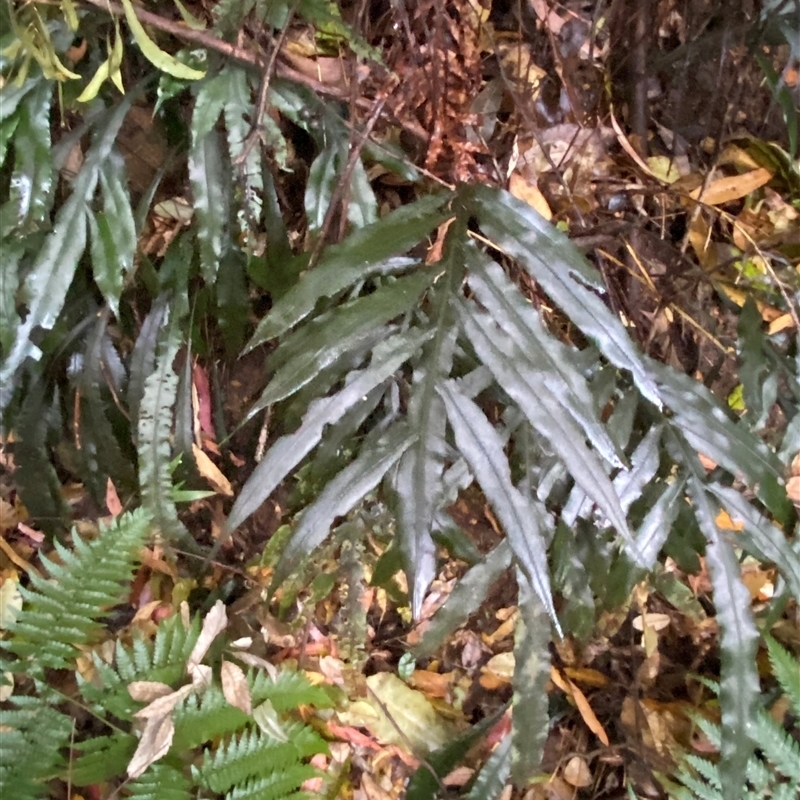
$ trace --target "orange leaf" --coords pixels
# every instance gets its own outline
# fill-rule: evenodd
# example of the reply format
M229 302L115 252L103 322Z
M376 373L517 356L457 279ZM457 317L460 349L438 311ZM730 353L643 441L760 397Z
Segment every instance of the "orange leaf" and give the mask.
M609 739L602 725L594 713L586 697L578 687L553 667L551 667L551 678L555 684L571 697L584 722L605 746L609 746Z

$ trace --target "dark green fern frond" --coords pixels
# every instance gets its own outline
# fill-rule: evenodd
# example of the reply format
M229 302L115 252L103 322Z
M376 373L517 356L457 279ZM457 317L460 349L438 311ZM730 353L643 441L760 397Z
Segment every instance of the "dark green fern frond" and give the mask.
M34 675L43 673L44 668L64 669L72 666L79 645L89 644L98 639L103 628L101 620L107 609L119 602L124 593L124 582L128 580L137 562L137 554L146 541L150 531L149 518L142 510L126 514L110 525L101 527L100 535L91 542L84 541L73 531L74 548L73 552L56 542L56 548L62 564L43 558L44 567L49 572L50 580L31 574L31 586L21 589L25 603L23 611L10 629L11 639L2 646L27 664L19 666Z
M286 774L297 766L302 759L328 750L326 744L313 729L304 725L297 724L285 727L288 741L282 742L255 728L233 737L204 760L201 766L191 768L197 782L215 792L224 793L236 785L249 779L277 772Z
M46 796L46 782L54 777L63 762L60 751L69 741L72 728L72 720L36 698L22 697L15 700L15 708L10 710L0 710L0 725L2 729L0 736L0 790L3 797L16 800L32 800Z
M101 783L124 773L137 747L137 740L133 735L118 733L114 735L95 737L82 742L75 742L74 747L78 754L71 766L70 775L72 784L81 787Z

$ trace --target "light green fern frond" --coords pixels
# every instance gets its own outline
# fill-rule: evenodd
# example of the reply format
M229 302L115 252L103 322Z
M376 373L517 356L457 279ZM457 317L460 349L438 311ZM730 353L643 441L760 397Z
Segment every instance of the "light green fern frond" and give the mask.
M251 781L236 788L226 795L225 800L299 800L306 797L310 800L309 795L302 793L289 795L305 781L319 775L319 771L308 765L298 764L290 769L267 777Z
M788 699L796 716L800 716L800 669L797 661L788 650L779 645L771 636L765 636L772 672Z
M184 775L182 771L166 763L159 763L153 765L142 775L127 785L129 796L132 800L189 800L197 795L192 792L192 784Z
M18 800L37 800L45 795L47 781L55 776L62 763L61 749L68 743L73 724L71 719L50 707L37 698L21 697L14 702L16 707L10 710L0 710L0 725L3 731L0 737L0 789L3 797Z
M289 741L283 742L253 728L233 737L204 759L201 766L191 768L196 781L212 791L222 793L227 792L238 784L257 777L268 778L274 773L295 774L295 769L303 759L327 750L324 741L308 726L297 724L287 731ZM295 789L306 779L313 776L313 768L310 774L304 774L300 782L288 789Z
M184 674L188 658L199 635L200 620L196 617L187 629L179 615L174 615L160 623L154 640L148 641L136 635L131 645L124 645L119 640L115 646L113 667L94 654L94 663L96 675L91 682L77 676L84 697L90 702L122 719L128 719L139 706L132 701L127 686L134 681L154 681L170 685L175 684Z
M214 684L201 695L190 695L175 710L175 724L174 747L179 750L200 746L208 741L232 734L252 723L252 718L228 703L219 687ZM261 671L255 677L251 674L248 679L253 708L269 699L276 713L284 713L303 705L313 705L317 707L329 707L332 701L324 688L314 686L299 673L287 672L281 673L275 681Z
M45 668L64 669L73 666L78 646L89 644L99 638L103 628L100 621L107 609L119 602L124 594L124 582L128 580L137 562L137 554L148 538L150 528L148 515L141 510L124 515L112 524L101 527L100 535L92 542L84 541L73 531L74 547L72 551L56 542L56 549L62 564L43 557L42 563L50 576L49 580L32 573L30 587L21 588L24 602L23 611L10 629L11 636L1 647L20 658L20 667L36 678Z
M800 794L800 743L764 710L760 709L756 721L755 739L758 743L758 752L749 759L746 768L747 784L742 793L742 800L795 800ZM694 754L683 755L677 778L681 786L670 787L670 795L677 800L724 800L718 766L714 762ZM766 637L773 672L796 715L800 714L800 662L770 637ZM719 750L721 742L720 725L698 715L692 715L695 722L711 744ZM719 685L703 680L704 684L717 694Z

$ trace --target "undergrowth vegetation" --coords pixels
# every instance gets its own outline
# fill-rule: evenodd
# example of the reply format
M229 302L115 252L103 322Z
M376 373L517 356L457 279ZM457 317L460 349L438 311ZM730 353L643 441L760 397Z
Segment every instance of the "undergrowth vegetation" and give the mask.
M0 272L0 408L5 442L13 443L14 480L27 513L53 541L58 559L45 562L48 579L31 573L22 609L3 642L2 667L15 684L1 717L0 776L11 798L43 797L55 777L79 787L121 778L130 797L288 797L318 773L308 762L328 746L296 709L331 706L331 696L293 671L237 666L237 654L223 637L204 666L200 617L177 613L144 637L97 652L109 609L122 600L142 547L153 540L191 554L194 574L226 552L227 542L277 490L302 473L308 489L292 510L270 578L273 592L298 573L343 519L356 520L375 502L391 509L391 542L374 572L387 584L402 569L415 621L446 554L466 563L452 592L426 626L413 654L426 660L481 606L498 578L513 573L518 593L511 733L477 777L471 796L489 797L510 778L521 787L538 771L548 730L548 683L553 639L589 637L600 613L623 605L637 584L671 563L686 574L707 563L719 629L719 725L697 721L721 753L719 768L696 757L685 762L702 776L684 780L696 797L738 797L746 778L759 787L767 760L784 769L797 747L782 738L763 710L757 658L761 636L800 595L800 531L785 484L800 443L800 349L792 327L768 334L752 297L735 308L740 410L720 400L703 382L645 354L607 301L604 277L563 232L500 187L427 181L393 141L366 142L373 116L360 128L339 103L285 72L267 79L242 56L226 58L196 35L174 56L136 21L157 23L124 4L3 6L2 97L0 120L2 268ZM223 380L216 380L210 420L222 455L236 435L265 436L264 456L238 488L216 542L186 523L176 503L201 499L199 476L205 474L193 368L256 355L266 384L240 419L226 418ZM156 108L170 124L192 201L165 241L152 246L152 207L170 176L166 160L144 188L132 189L119 141L130 114ZM222 0L205 35L224 43L246 18L280 33L299 18L362 59L380 58L328 2L266 3ZM66 479L81 483L98 509L106 505L109 478L131 511L90 541L68 534L71 512L62 487ZM504 536L487 552L479 551L450 512L460 495L478 489ZM775 597L755 616L740 567L749 556L771 566L779 576ZM302 236L288 222L286 182L298 140L313 154L301 191ZM786 315L800 299L796 269L758 287ZM769 643L778 678L793 703L800 705L788 654ZM75 31L105 39L79 66L70 53ZM375 192L375 175L390 175L402 188L391 204ZM70 705L78 705L92 721L73 724ZM68 687L54 673L73 675Z

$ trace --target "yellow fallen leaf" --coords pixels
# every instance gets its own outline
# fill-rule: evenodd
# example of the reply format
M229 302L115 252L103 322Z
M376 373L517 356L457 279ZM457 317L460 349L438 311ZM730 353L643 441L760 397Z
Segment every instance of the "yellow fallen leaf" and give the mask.
M724 509L719 512L716 518L716 523L719 528L723 530L734 531L739 531L743 530L744 526L743 522L739 521L734 521Z
M517 172L513 172L509 179L509 191L513 196L529 205L543 217L547 220L551 220L553 215L548 203L538 188L535 182L529 181Z
M192 448L197 468L200 473L214 490L220 494L230 497L234 494L230 483L223 473L219 469L205 452L193 443Z
M609 740L604 728L594 713L586 697L580 689L574 683L564 676L555 668L551 667L551 680L568 695L571 697L583 720L589 729L597 736L604 745L609 746Z

